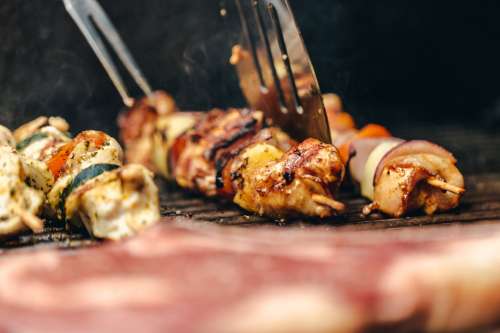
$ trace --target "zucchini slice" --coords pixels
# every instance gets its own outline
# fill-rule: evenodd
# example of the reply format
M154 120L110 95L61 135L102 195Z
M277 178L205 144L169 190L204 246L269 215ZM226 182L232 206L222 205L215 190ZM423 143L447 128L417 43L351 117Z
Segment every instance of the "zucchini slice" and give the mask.
M34 142L35 142L48 137L48 134L46 133L41 132L37 132L16 144L16 149L17 151L21 151L30 145Z
M68 196L76 189L90 180L104 173L105 172L115 170L121 166L114 164L95 164L87 168L83 169L63 191L60 198L59 205L59 209L64 220L65 218L65 202Z

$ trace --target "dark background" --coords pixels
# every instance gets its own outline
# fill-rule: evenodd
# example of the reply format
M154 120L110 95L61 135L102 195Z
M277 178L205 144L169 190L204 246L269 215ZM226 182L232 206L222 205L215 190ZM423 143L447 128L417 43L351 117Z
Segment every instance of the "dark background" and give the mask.
M318 75L323 92L335 91L343 97L349 110L360 122L379 121L393 128L414 123L445 123L495 127L500 116L496 102L500 95L500 1L451 1L291 0ZM0 5L0 122L12 127L38 114L57 114L66 116L80 129L86 127L114 130L115 117L122 107L120 99L92 52L58 0L1 0ZM153 87L167 90L175 96L180 106L186 109L205 109L215 106L242 105L243 101L232 70L227 64L231 36L224 31L224 23L219 14L220 0L101 0ZM134 87L133 94L137 96L141 93Z

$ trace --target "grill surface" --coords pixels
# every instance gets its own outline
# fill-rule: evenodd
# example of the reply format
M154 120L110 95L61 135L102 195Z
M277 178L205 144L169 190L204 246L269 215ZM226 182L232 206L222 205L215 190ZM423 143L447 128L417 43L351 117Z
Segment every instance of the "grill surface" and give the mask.
M479 129L465 129L458 127L433 127L401 129L396 134L402 137L424 138L440 143L454 152L459 162L459 167L465 172L467 192L459 208L451 212L430 216L416 215L404 218L388 218L380 214L375 214L367 218L360 216L361 207L368 202L359 197L347 185L340 195L340 200L347 204L348 209L345 215L326 220L296 219L278 221L248 214L229 202L204 198L184 191L173 184L160 180L162 215L167 216L178 215L187 216L195 223L201 224L206 223L245 227L272 227L313 228L319 226L331 230L344 229L359 230L410 227L419 227L430 224L445 224L468 223L481 221L500 222L500 156L497 152L500 141L500 134L488 133ZM87 233L81 230L66 230L63 225L48 220L46 232L36 235L26 234L6 241L0 246L5 250L36 245L55 246L63 248L73 248L95 244L99 241L90 238Z

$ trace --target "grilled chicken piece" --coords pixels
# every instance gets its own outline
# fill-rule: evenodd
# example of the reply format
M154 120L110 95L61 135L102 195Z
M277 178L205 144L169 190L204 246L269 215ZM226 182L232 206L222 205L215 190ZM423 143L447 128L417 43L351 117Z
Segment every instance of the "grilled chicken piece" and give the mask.
M210 112L190 130L178 138L172 147L170 159L172 166L172 176L182 187L197 191L209 196L217 195L216 180L217 157L221 151L252 139L265 125L263 112L257 111L253 112L247 109L231 109L226 112L222 110L214 110Z
M22 164L19 155L9 146L0 146L0 185L0 224L0 236L7 236L19 233L29 228L34 232L41 232L43 228L43 221L37 217L41 210L43 203L43 193L28 186L24 181L24 174Z
M233 201L245 209L264 215L279 217L299 215L314 216L323 218L334 215L344 210L344 206L332 198L343 178L344 170L337 151L333 146L322 143L314 139L308 139L285 153L274 146L267 143L257 143L245 149L232 164L233 183L236 193Z
M409 212L422 209L429 215L436 212L449 210L458 206L464 186L463 177L452 160L430 154L412 154L394 158L385 164L379 178L375 181L373 202L378 210L399 217ZM448 191L429 183L430 179L439 180L460 189L454 192Z
M237 180L239 174L237 169L242 160L241 155L246 148L258 144L263 144L274 147L271 151L280 151L280 154L289 150L298 143L293 140L285 133L279 129L274 127L262 129L254 136L246 140L243 140L237 143L219 151L216 157L216 178L217 194L226 198L233 199L236 193L236 187L235 180ZM259 157L260 160L267 158L265 154ZM269 158L273 161L273 156Z
M138 163L146 166L152 170L157 171L152 160L155 149L155 133L157 132L158 118L167 115L173 114L177 109L174 99L169 95L162 91L156 91L151 96L142 99L135 103L135 105L126 112L120 115L118 122L121 132L121 139L125 146L125 160L129 163Z
M82 223L90 233L96 237L116 240L135 234L157 222L160 218L159 207L159 197L158 190L154 182L152 173L141 165L130 164L119 168L105 172L79 186L70 193L64 202L64 208L67 219L78 225Z
M341 157L348 167L352 179L360 185L362 195L373 201L363 209L363 213L367 215L376 210L395 217L400 217L413 211L423 209L428 215L441 211L446 211L457 207L464 190L464 181L462 175L456 166L456 161L452 154L445 149L428 141L415 140L406 142L400 139L392 137L386 129L379 125L371 124L358 131L344 124L335 125L336 120L346 118L338 116L344 113L339 108L340 103L330 97L330 102L325 104L331 125L334 142L338 143Z
M232 200L244 208L253 212L273 216L305 215L323 217L334 215L345 207L333 199L334 192L343 177L343 169L337 150L332 146L309 141L293 148L297 144L278 128L269 127L262 112L243 109L230 109L226 111L216 109L204 114L175 112L156 116L157 125L153 135L160 144L155 144L154 168L170 179L175 179L180 186L211 196L221 196ZM137 108L133 108L119 119L123 138L127 137L129 147L135 147L134 140L142 140L142 136L129 134L140 132L134 126L151 121L152 117ZM142 119L131 120L142 115ZM263 172L268 176L258 176Z

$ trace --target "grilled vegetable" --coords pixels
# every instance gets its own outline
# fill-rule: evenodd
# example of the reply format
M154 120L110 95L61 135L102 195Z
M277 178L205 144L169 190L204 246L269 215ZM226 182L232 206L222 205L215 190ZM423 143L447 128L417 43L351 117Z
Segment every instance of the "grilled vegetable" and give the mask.
M60 198L59 207L59 216L65 219L65 203L68 196L76 189L84 184L88 181L100 175L105 172L114 170L121 166L114 164L95 164L81 171L63 191Z
M48 168L46 161L63 145L71 140L67 133L62 131L61 129L67 130L69 127L60 125L60 129L48 124L50 119L54 122L53 118L46 118L48 122L40 127L36 127L32 124L31 126L23 126L24 130L17 133L23 133L26 137L16 144L16 149L22 156L23 167L26 173L28 183L37 189L48 192L55 182L55 178ZM59 122L66 124L65 120L59 119ZM42 123L34 121L37 126ZM29 135L28 129L31 131Z
M123 153L121 148L117 141L104 133L99 131L84 131L79 134L72 140L63 146L47 161L47 165L56 180L60 177L66 174L81 170L89 165L97 163L108 163L121 164Z
M34 142L35 142L48 137L48 133L38 132L34 134L25 139L20 142L16 144L16 150L21 151Z

